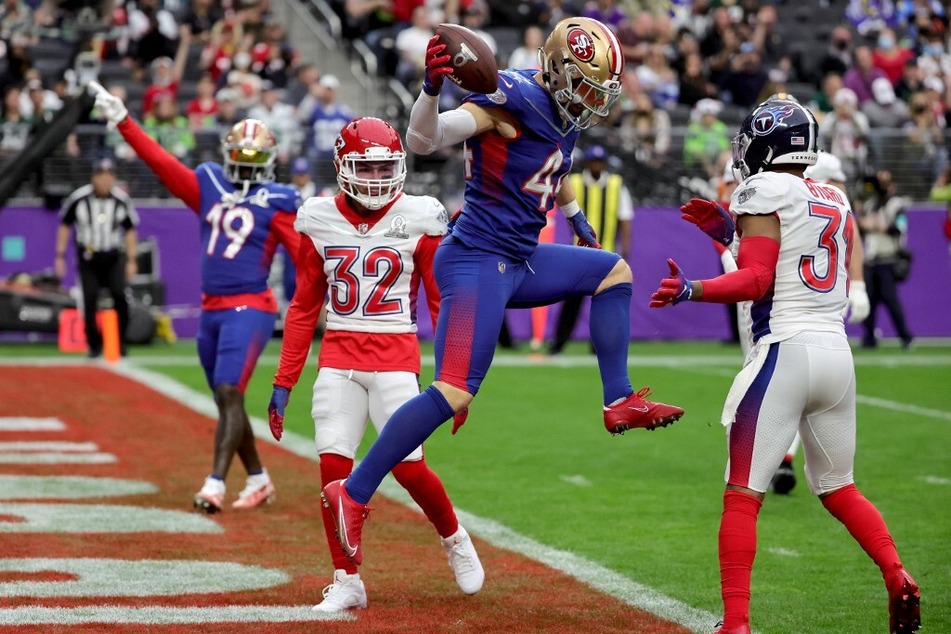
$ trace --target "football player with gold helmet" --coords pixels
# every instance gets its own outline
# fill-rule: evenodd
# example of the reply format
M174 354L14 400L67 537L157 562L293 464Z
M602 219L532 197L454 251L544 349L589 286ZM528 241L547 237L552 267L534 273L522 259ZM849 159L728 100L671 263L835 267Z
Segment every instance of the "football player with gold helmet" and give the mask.
M668 425L684 415L681 408L645 400L649 389L633 390L628 374L632 272L620 255L600 250L596 235L577 202L567 178L579 132L605 118L620 94L624 63L621 46L613 32L595 19L572 17L558 23L539 52L540 70L501 70L496 93L469 95L461 107L439 114L438 97L443 80L454 68L438 35L430 41L423 89L411 112L406 144L416 153L425 154L464 142L464 205L435 256L436 278L442 298L435 338L436 373L433 385L395 411L365 459L346 480L332 482L324 488L324 500L334 515L341 544L355 563L362 561L361 534L369 500L385 475L443 423L466 410L489 370L506 307L546 306L572 295L591 295L591 332L603 384L603 417L606 430L615 435L634 428L652 429ZM568 218L583 247L538 243L539 233L546 223L546 213L557 204Z
M149 137L131 117L122 101L95 82L89 84L97 109L122 136L170 191L199 215L202 247L201 277L202 299L197 345L200 359L219 411L212 470L192 502L197 510L217 514L224 506L225 478L236 452L248 473L246 485L231 506L238 509L254 508L274 499L274 486L259 457L244 404L244 390L263 348L272 335L277 313L277 302L267 283L271 261L278 241L296 258L300 238L292 226L301 200L295 187L273 183L277 140L266 124L256 119L244 119L233 126L222 141L223 164L206 162L191 170Z

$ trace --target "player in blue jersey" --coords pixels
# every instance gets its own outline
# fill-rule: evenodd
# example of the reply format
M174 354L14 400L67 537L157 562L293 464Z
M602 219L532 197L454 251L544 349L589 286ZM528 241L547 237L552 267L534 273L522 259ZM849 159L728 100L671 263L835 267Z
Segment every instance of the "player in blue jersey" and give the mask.
M613 435L634 428L652 429L670 424L683 416L682 408L647 401L648 387L634 393L627 371L632 272L619 255L598 249L597 237L577 203L568 180L572 152L580 131L604 119L621 92L623 53L615 35L599 21L586 18L570 18L558 23L539 53L540 70L506 70L499 73L498 91L490 95L471 95L460 108L439 114L438 97L443 78L453 70L438 36L429 42L423 91L412 109L406 142L414 152L425 154L465 141L465 200L460 216L436 252L434 270L442 298L435 338L436 371L433 385L395 411L364 460L346 480L332 482L323 489L324 500L334 515L340 544L355 563L362 561L361 534L369 500L386 474L445 421L466 410L490 367L506 307L532 307L554 303L572 295L592 295L591 331L603 384L604 424ZM558 203L584 247L537 243L548 210Z
M192 171L150 138L129 115L122 101L94 82L89 84L96 97L96 106L170 191L199 215L203 254L201 265L202 308L197 342L200 359L219 411L212 471L193 500L196 509L209 513L219 513L224 503L226 475L236 452L248 473L246 485L231 507L241 509L253 508L274 500L274 486L259 458L244 403L244 390L263 347L272 335L278 305L267 283L271 261L279 242L291 254L298 254L299 236L292 227L301 199L295 187L272 183L277 141L264 122L248 118L235 124L223 141L223 164L205 162Z

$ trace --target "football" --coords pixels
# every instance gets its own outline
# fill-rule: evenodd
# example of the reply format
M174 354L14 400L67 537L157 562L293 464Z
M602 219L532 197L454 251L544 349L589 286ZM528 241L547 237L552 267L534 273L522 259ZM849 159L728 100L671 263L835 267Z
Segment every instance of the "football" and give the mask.
M453 71L446 77L466 91L490 94L497 90L498 74L498 66L494 55L485 41L473 31L460 25L443 23L435 29L441 43L447 45L443 53L449 55Z

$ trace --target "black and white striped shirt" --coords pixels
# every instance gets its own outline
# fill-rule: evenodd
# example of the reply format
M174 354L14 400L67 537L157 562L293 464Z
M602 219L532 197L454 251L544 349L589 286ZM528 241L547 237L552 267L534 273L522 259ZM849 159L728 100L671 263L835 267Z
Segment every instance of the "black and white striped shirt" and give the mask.
M79 249L94 252L105 252L122 250L124 244L123 240L124 232L134 228L139 224L139 217L129 196L117 187L113 187L108 197L102 198L95 196L93 186L89 184L76 190L65 202L60 215L61 223L68 225L75 225L75 239Z

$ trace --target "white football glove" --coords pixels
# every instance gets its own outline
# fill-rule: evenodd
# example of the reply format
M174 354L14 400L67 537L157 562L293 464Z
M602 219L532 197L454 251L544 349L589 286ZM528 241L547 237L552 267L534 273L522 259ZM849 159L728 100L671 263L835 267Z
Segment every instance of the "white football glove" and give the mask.
M128 116L128 111L122 100L108 92L102 85L95 81L90 81L87 85L88 89L95 97L95 107L107 121L110 129L114 128Z
M848 319L848 323L853 324L863 322L868 316L870 312L870 302L866 290L866 285L864 281L852 281L850 285L849 302L850 315Z

